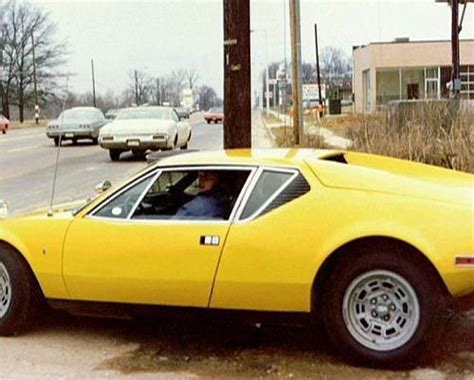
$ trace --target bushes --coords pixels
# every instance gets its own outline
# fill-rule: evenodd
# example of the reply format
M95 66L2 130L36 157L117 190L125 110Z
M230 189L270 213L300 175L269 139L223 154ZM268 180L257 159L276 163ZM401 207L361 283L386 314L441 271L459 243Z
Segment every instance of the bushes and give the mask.
M322 120L321 125L351 140L353 144L350 150L365 152L400 158L472 173L474 169L473 165L474 149L474 111L472 107L459 107L459 103L445 102L418 102L413 104L388 108L375 115L355 115L334 119L327 117ZM300 147L331 148L320 137L313 134L306 134ZM293 132L289 129L280 129L275 133L278 146L291 146Z

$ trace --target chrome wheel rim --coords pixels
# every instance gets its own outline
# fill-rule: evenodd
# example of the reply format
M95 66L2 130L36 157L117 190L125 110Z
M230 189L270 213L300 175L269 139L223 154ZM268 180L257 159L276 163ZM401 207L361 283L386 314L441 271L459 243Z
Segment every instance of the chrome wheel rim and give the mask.
M11 281L7 270L3 263L0 263L0 319L5 316L9 308L11 302L12 296L12 290Z
M420 308L417 295L412 286L401 276L393 272L385 270L375 270L363 274L354 279L346 290L343 301L343 315L345 324L349 332L355 340L367 348L378 351L388 351L398 349L407 343L413 336L419 324L420 314Z

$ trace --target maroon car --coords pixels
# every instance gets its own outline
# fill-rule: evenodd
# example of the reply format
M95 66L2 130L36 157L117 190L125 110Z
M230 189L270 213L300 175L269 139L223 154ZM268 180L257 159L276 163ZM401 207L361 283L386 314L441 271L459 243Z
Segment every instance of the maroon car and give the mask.
M10 121L7 118L0 114L0 131L4 134L5 134L9 126Z

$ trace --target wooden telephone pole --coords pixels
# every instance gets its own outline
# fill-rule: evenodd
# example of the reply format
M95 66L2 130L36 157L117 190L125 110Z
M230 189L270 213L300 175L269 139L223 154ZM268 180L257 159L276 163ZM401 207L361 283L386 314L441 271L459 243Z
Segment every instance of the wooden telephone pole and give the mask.
M301 143L303 134L303 115L302 98L301 75L301 42L300 19L300 9L299 0L290 0L290 15L291 37L292 61L292 75L293 111L293 120L294 142L297 146Z
M239 148L251 148L251 72L250 49L250 0L224 0L224 112L225 116L224 125L224 149Z

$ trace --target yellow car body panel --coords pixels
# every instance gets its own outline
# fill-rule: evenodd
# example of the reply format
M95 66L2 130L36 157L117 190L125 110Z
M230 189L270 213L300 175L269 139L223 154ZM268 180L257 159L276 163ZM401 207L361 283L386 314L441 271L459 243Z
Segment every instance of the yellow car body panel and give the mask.
M46 211L41 213L37 213L24 217L10 218L6 220L0 220L0 241L4 241L20 252L28 263L46 297L64 299L69 299L69 295L66 290L62 274L62 253L64 237L72 218L71 213L56 213L53 217L48 217Z
M64 263L63 267L65 282L71 298L79 300L164 305L207 307L214 277L227 231L229 227L227 222L217 223L173 223L173 221L123 221L88 218L80 218L71 223L64 245ZM205 235L220 236L219 245L200 245L200 238Z
M223 152L191 153L165 159L158 164L163 166L216 165L243 165L297 168L311 185L311 191L253 220L228 223L190 223L115 221L90 218L88 213L115 192L118 186L98 197L74 216L69 212L58 212L48 218L45 212L0 221L0 240L12 245L26 258L47 298L238 309L276 311L311 311L311 287L321 264L338 248L356 239L377 236L390 237L410 244L425 255L438 272L453 296L460 296L474 291L474 269L455 266L455 256L472 256L474 252L473 201L473 175L369 155L345 153L348 164L324 160L342 154L342 152L288 149L269 151L240 150ZM199 246L199 240L203 235L220 236L219 246ZM150 167L139 173L136 178L154 169Z

